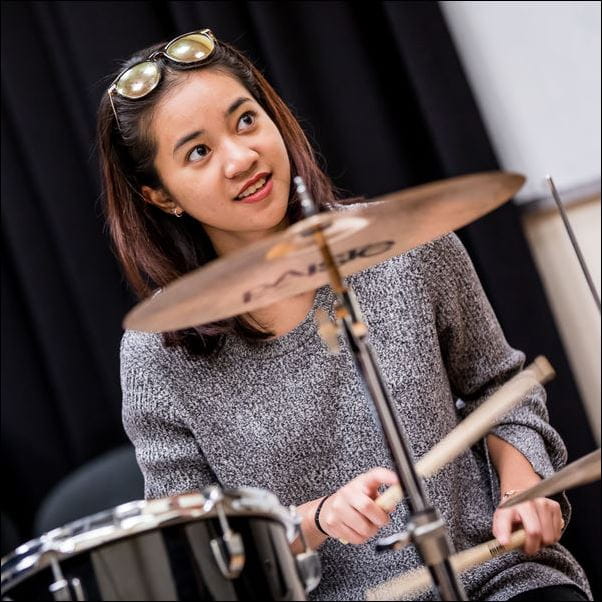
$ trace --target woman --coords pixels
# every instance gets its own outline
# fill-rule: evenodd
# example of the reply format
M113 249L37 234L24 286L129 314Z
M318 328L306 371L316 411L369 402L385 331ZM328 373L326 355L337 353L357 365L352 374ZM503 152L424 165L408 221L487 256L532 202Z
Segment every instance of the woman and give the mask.
M346 350L331 356L315 330L314 313L320 307L332 313L334 297L326 286L237 318L163 335L126 331L121 348L124 427L135 446L149 498L180 494L217 482L224 487L259 486L275 492L283 505L295 504L302 516L302 528L312 547L319 548L324 577L313 599L347 600L363 598L366 589L419 564L415 549L375 556L372 538L401 531L409 513L404 503L389 516L374 503L379 487L397 482L388 454ZM300 217L299 203L290 183L300 174L325 211L336 206L337 192L318 167L308 142L295 118L270 85L243 55L205 30L139 52L127 62L99 106L99 135L108 219L117 254L132 285L141 298L211 259L231 253L286 227ZM463 247L453 234L348 278L371 328L371 340L416 458L424 454L462 418L522 367L524 356L507 345ZM588 582L569 552L557 544L569 507L544 498L496 511L500 496L528 487L561 467L567 458L561 439L548 423L543 390L539 388L484 441L425 484L430 498L446 519L456 549L468 548L491 537L491 530L504 543L514 525L522 524L528 534L523 553L502 556L468 573L463 579L470 598L506 599L544 586L551 599L587 599Z

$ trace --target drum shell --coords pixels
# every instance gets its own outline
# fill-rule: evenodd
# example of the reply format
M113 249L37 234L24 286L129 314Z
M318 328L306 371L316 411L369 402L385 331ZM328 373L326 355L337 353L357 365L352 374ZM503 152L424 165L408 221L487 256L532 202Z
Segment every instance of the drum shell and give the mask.
M222 573L210 544L211 540L223 535L216 516L183 521L120 538L60 560L59 564L63 577L68 581L79 580L86 600L246 600L250 599L275 600L305 600L306 596L287 538L285 527L278 521L268 516L228 516L230 528L242 536L246 562L237 578L228 578ZM3 589L3 599L22 600L54 600L49 588L56 579L48 566Z

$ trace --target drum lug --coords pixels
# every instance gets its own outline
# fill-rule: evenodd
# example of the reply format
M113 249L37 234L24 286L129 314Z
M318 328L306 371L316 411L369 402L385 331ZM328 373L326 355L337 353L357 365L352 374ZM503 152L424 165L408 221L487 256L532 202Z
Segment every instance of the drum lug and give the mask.
M215 538L210 541L210 545L216 561L223 575L228 579L235 579L240 575L245 563L245 557L243 540L240 534L233 532L230 527L223 506L223 499L219 492L212 491L212 496L223 533L221 537Z
M377 552L382 552L392 550L399 550L408 546L411 542L411 535L407 532L402 532L386 537L378 539L376 543L375 550Z
M244 547L241 536L233 532L225 534L221 537L211 540L210 544L216 561L223 575L228 579L234 579L238 577L244 566L245 562Z
M86 599L80 579L76 578L69 579L65 579L57 559L51 558L51 564L52 570L55 581L48 588L55 601L63 602L80 601L86 601Z
M299 575L304 585L306 593L308 593L317 587L321 579L321 567L318 553L310 549L307 549L295 557Z
M321 565L318 553L310 548L301 527L301 519L295 506L291 505L289 509L292 518L295 525L295 529L305 550L295 556L296 565L306 593L310 592L317 587L320 582L322 574L321 569Z
M65 579L56 581L49 586L49 590L52 595L54 600L59 601L84 601L86 600L80 580L77 578L67 580Z

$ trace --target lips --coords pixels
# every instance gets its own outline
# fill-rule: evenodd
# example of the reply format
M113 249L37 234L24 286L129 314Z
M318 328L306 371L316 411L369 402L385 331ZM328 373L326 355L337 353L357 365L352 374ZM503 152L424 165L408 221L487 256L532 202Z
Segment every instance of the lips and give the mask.
M234 197L234 200L243 200L244 198L252 195L265 186L270 179L272 175L268 172L263 172L258 174L253 178L246 183L236 197Z
M266 178L268 179L260 179L257 184L262 187L238 200L234 201L244 205L258 203L269 197L271 195L273 188L273 181L271 177ZM252 186L249 190L253 190ZM265 184L260 184L265 181Z

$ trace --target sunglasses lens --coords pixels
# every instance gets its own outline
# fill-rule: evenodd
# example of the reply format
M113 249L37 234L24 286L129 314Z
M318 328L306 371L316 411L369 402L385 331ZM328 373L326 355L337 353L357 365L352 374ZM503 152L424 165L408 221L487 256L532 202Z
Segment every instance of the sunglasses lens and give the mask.
M165 50L165 54L171 59L180 63L192 63L200 61L204 59L212 53L214 49L214 42L209 36L199 33L194 33L183 36L171 43Z
M138 64L127 70L119 79L116 84L117 91L120 95L131 99L135 99L143 97L155 88L159 82L160 78L160 72L156 62L147 61Z

